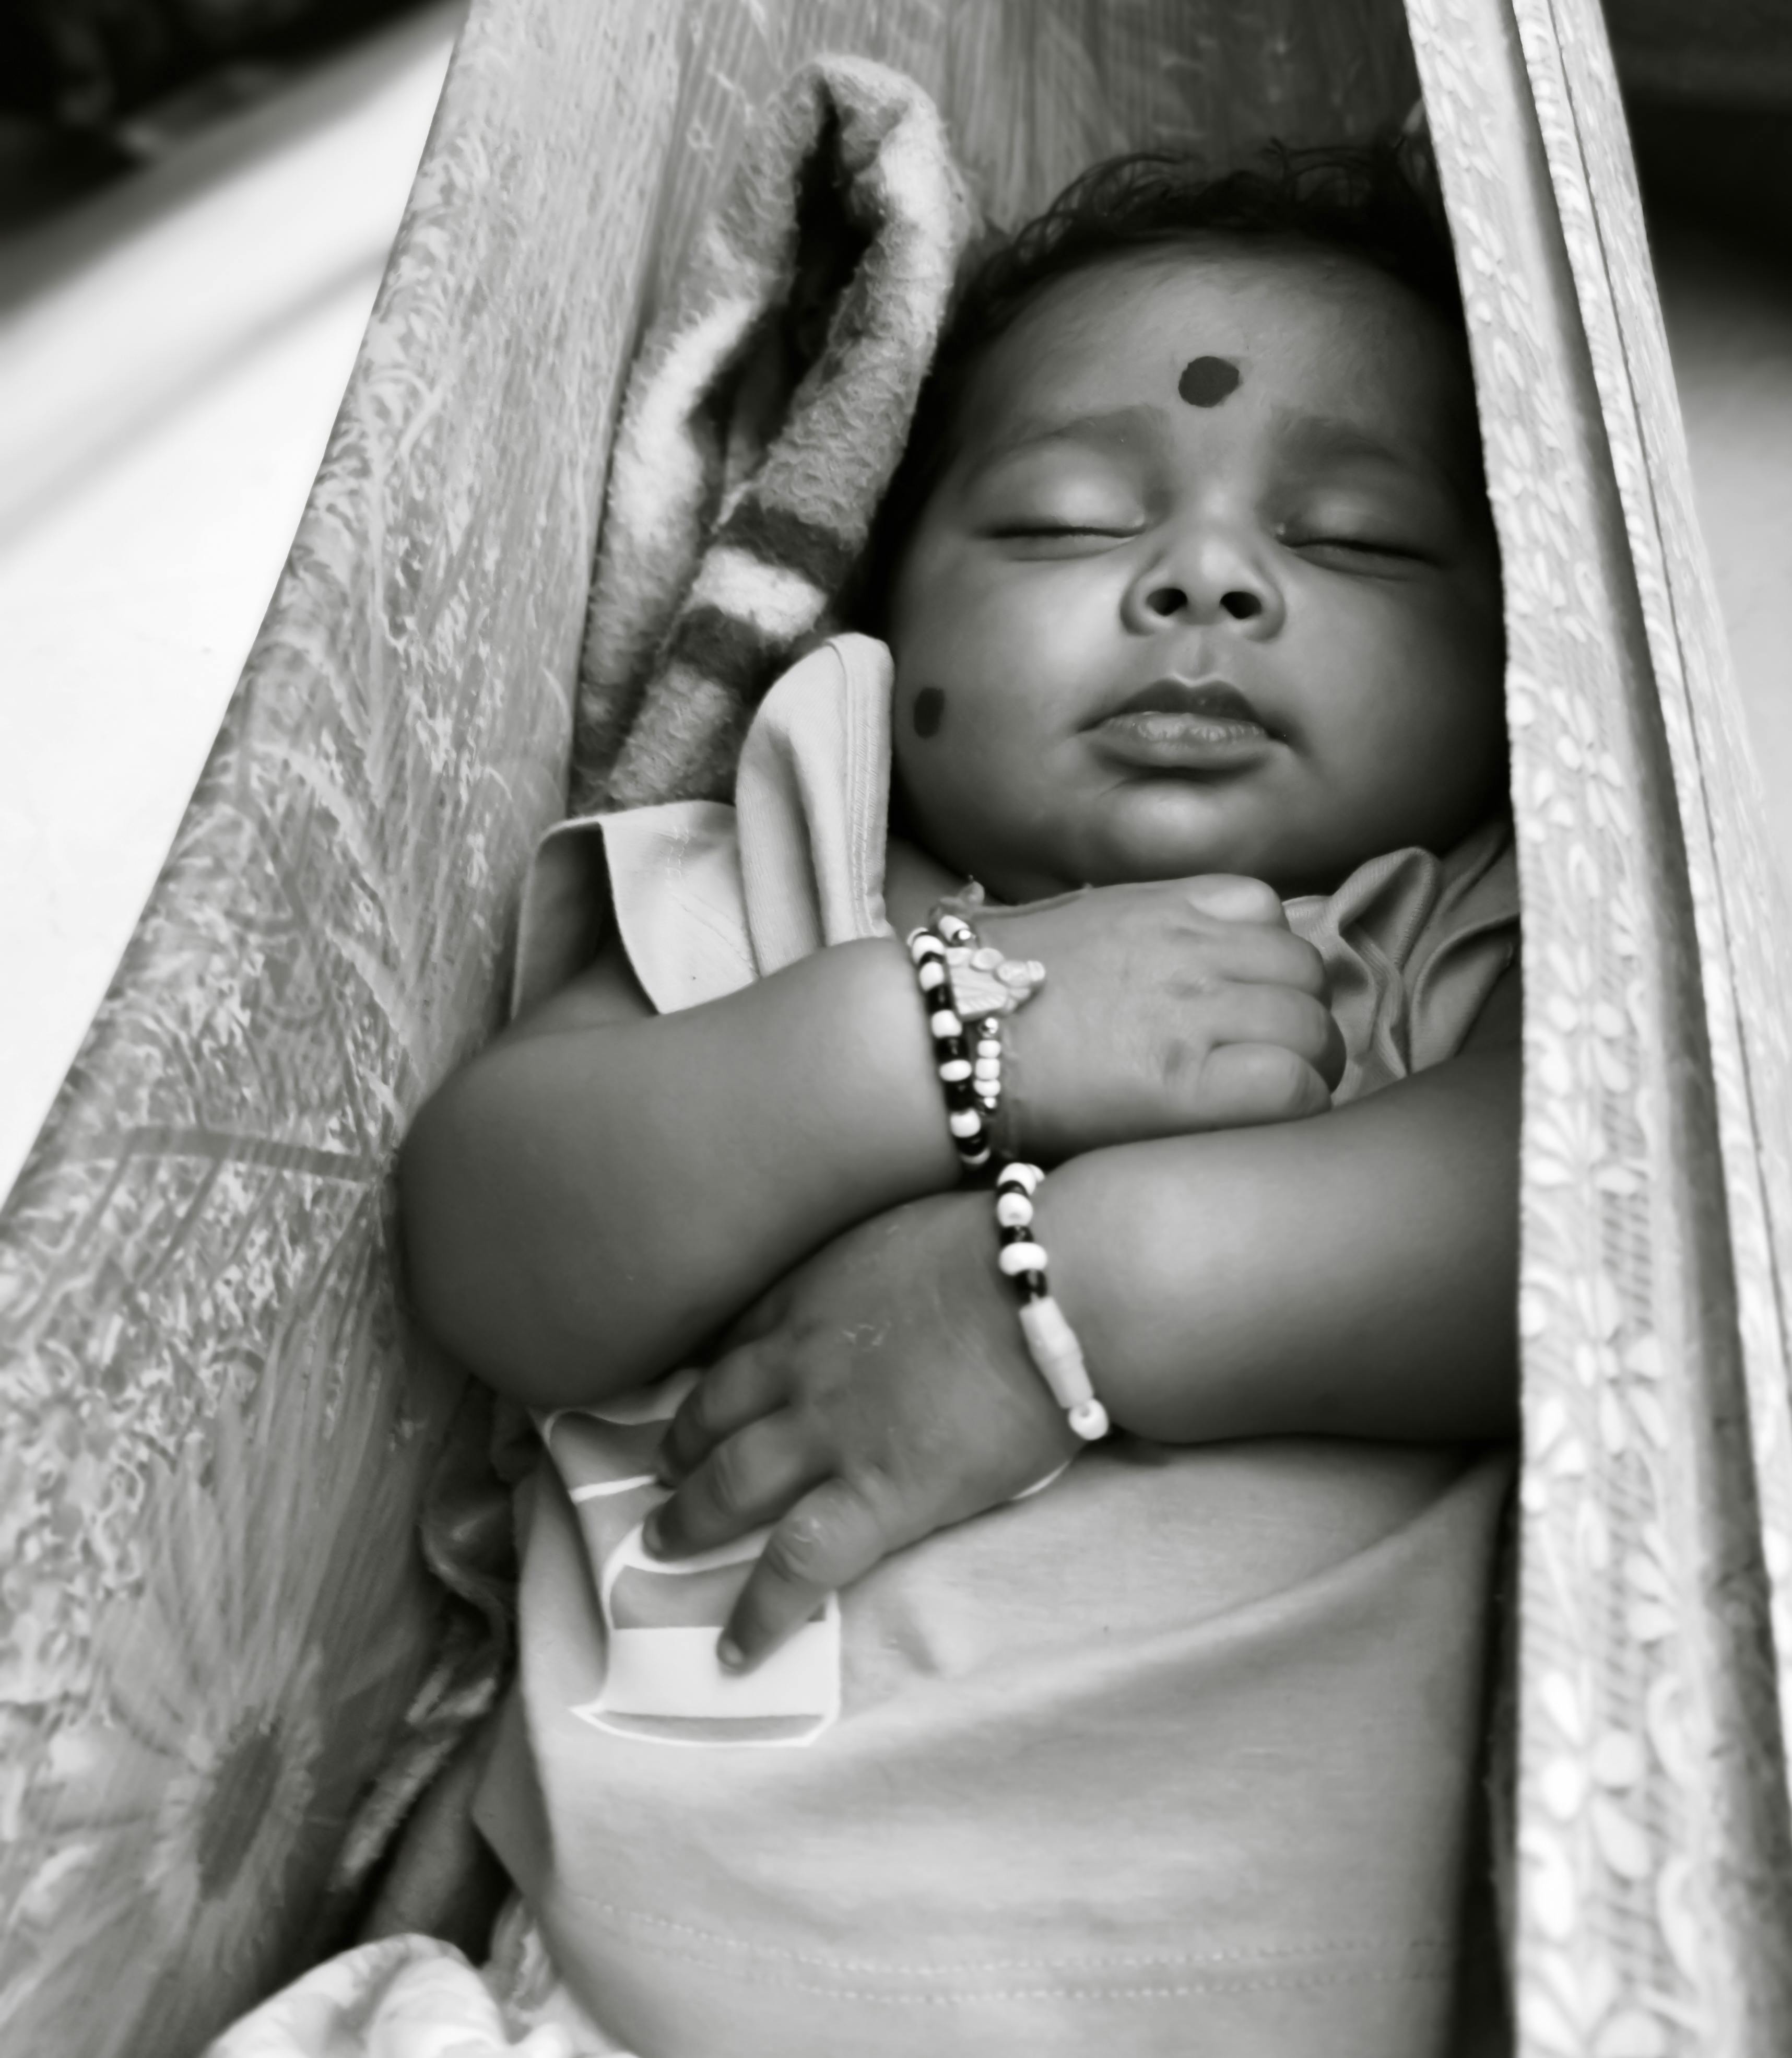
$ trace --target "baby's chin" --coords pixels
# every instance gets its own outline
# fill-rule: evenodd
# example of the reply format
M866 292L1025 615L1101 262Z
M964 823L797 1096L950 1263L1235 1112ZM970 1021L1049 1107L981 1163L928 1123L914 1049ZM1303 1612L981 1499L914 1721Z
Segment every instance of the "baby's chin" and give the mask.
M995 805L968 815L956 811L926 821L920 811L898 807L912 840L949 871L977 880L993 897L1012 905L1082 888L1226 874L1266 882L1285 900L1333 893L1365 862L1416 840L1442 852L1476 826L1480 816L1464 820L1442 844L1432 838L1448 824L1428 813L1384 804L1327 807L1313 784L1276 778L1271 769L1230 779L1142 778L1081 789L1067 781L1047 805L1044 788L1035 786L1025 813Z
M1105 808L1093 822L1058 821L1047 834L1002 835L1000 824L986 822L970 838L952 840L952 853L937 852L950 866L978 879L994 896L1011 904L1042 899L1083 887L1149 883L1221 874L1252 877L1268 883L1285 899L1335 890L1358 864L1380 853L1381 845L1357 852L1347 837L1332 847L1312 837L1278 832L1274 824L1223 826L1195 820L1186 793L1157 796L1136 790L1124 807Z
M1219 875L1248 877L1268 884L1284 901L1332 894L1361 866L1395 847L1384 841L1361 848L1315 848L1309 842L1240 844L1183 840L1174 844L1142 839L1120 840L1072 852L1060 848L1010 849L988 844L966 848L960 860L932 852L948 869L977 881L994 900L1011 905L1043 900L1084 888L1150 883Z

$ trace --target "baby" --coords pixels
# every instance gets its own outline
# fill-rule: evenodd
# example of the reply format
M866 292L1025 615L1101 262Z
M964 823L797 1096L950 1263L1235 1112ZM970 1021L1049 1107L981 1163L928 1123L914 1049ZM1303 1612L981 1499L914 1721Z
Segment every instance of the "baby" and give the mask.
M1500 578L1448 252L1384 158L1365 153L1208 182L1156 158L1098 168L984 268L946 336L867 570L864 634L812 652L767 697L744 748L736 807L688 802L570 826L549 844L524 916L524 996L558 985L425 1109L401 1166L411 1289L423 1319L467 1365L537 1412L551 1456L526 1507L520 1681L479 1806L570 1998L647 2058L800 2058L930 2051L1401 2058L1444 2050L1477 1757L1487 1591L1515 1409L1517 893L1505 826ZM1045 1167L1033 1230L1115 1435L1083 1448L1027 1353L987 1188L962 1186L905 934L944 898L1045 983L1003 1023L1002 1147ZM555 964L553 909L582 890L606 917L594 959Z

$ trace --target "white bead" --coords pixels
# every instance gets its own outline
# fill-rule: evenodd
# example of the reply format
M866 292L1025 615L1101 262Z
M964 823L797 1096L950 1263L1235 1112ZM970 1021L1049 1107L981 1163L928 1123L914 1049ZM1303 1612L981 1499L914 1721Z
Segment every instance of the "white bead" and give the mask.
M919 962L927 959L942 959L945 954L944 947L939 938L926 929L918 929L910 933L907 941L911 956Z
M996 1079L1000 1077L1001 1063L999 1057L979 1055L975 1061L974 1071L975 1077Z
M975 1047L979 1057L999 1059L1003 1054L1003 1047L999 1036L983 1036L978 1039Z
M960 1083L972 1077L972 1069L970 1061L962 1059L943 1060L937 1067L937 1076L946 1083Z
M968 1139L980 1134L983 1126L983 1118L980 1111L973 1109L950 1111L948 1117L950 1132L956 1138Z
M1107 1435L1111 1424L1107 1412L1099 1400L1092 1398L1074 1406L1067 1411L1069 1426L1078 1436L1086 1440L1096 1440Z
M1033 1219L1034 1210L1031 1199L1024 1194L1011 1190L998 1193L995 1207L995 1214L998 1223L1003 1227L1026 1227L1030 1226Z
M1027 1242L1002 1246L998 1254L999 1268L1006 1277L1014 1277L1027 1272L1044 1272L1047 1263L1047 1256L1043 1248L1036 1243Z
M918 983L924 992L933 992L947 984L947 974L945 969L937 959L923 960L917 968Z
M1095 1398L1079 1342L1058 1302L1049 1294L1022 1305L1019 1316L1031 1356L1059 1405L1070 1411Z
M937 1039L956 1039L962 1034L963 1025L958 1015L950 1010L943 1009L931 1015L929 1019L930 1033Z
M1020 1190L1029 1194L1035 1193L1044 1176L1039 1167L1021 1162L1014 1162L1004 1166L998 1178L999 1186Z

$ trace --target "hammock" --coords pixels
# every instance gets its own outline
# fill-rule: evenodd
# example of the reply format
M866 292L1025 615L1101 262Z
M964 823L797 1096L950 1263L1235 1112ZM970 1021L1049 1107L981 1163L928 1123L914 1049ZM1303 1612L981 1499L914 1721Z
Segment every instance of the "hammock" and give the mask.
M1527 1019L1522 1267L1525 1443L1515 1635L1514 1816L1500 1835L1523 2058L1774 2058L1792 2044L1792 1828L1785 1714L1792 1703L1792 1437L1785 1293L1792 1269L1792 1067L1786 937L1700 542L1620 109L1597 0L480 0L462 42L379 304L286 572L201 785L120 971L0 1221L0 1681L7 1775L0 1817L0 2049L75 2058L177 2058L341 1937L345 1829L402 1744L420 1781L484 1702L475 1581L448 1602L413 1544L424 1488L460 1563L477 1562L485 1412L458 1377L403 1341L387 1261L391 1154L424 1093L495 1027L518 885L535 836L562 811L572 704L609 429L630 351L733 157L745 116L807 54L852 49L911 73L937 98L991 213L1015 220L1094 157L1142 144L1195 145L1223 159L1273 133L1299 143L1383 127L1423 93L1461 268L1506 582L1514 793L1526 912Z

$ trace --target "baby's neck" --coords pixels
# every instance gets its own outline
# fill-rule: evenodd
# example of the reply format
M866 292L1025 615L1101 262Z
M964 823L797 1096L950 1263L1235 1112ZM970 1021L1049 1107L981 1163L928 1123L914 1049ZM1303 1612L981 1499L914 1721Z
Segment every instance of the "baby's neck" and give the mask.
M885 915L893 931L901 937L925 921L935 902L962 892L968 884L963 874L951 871L924 851L899 837L892 836L887 844L884 885Z

